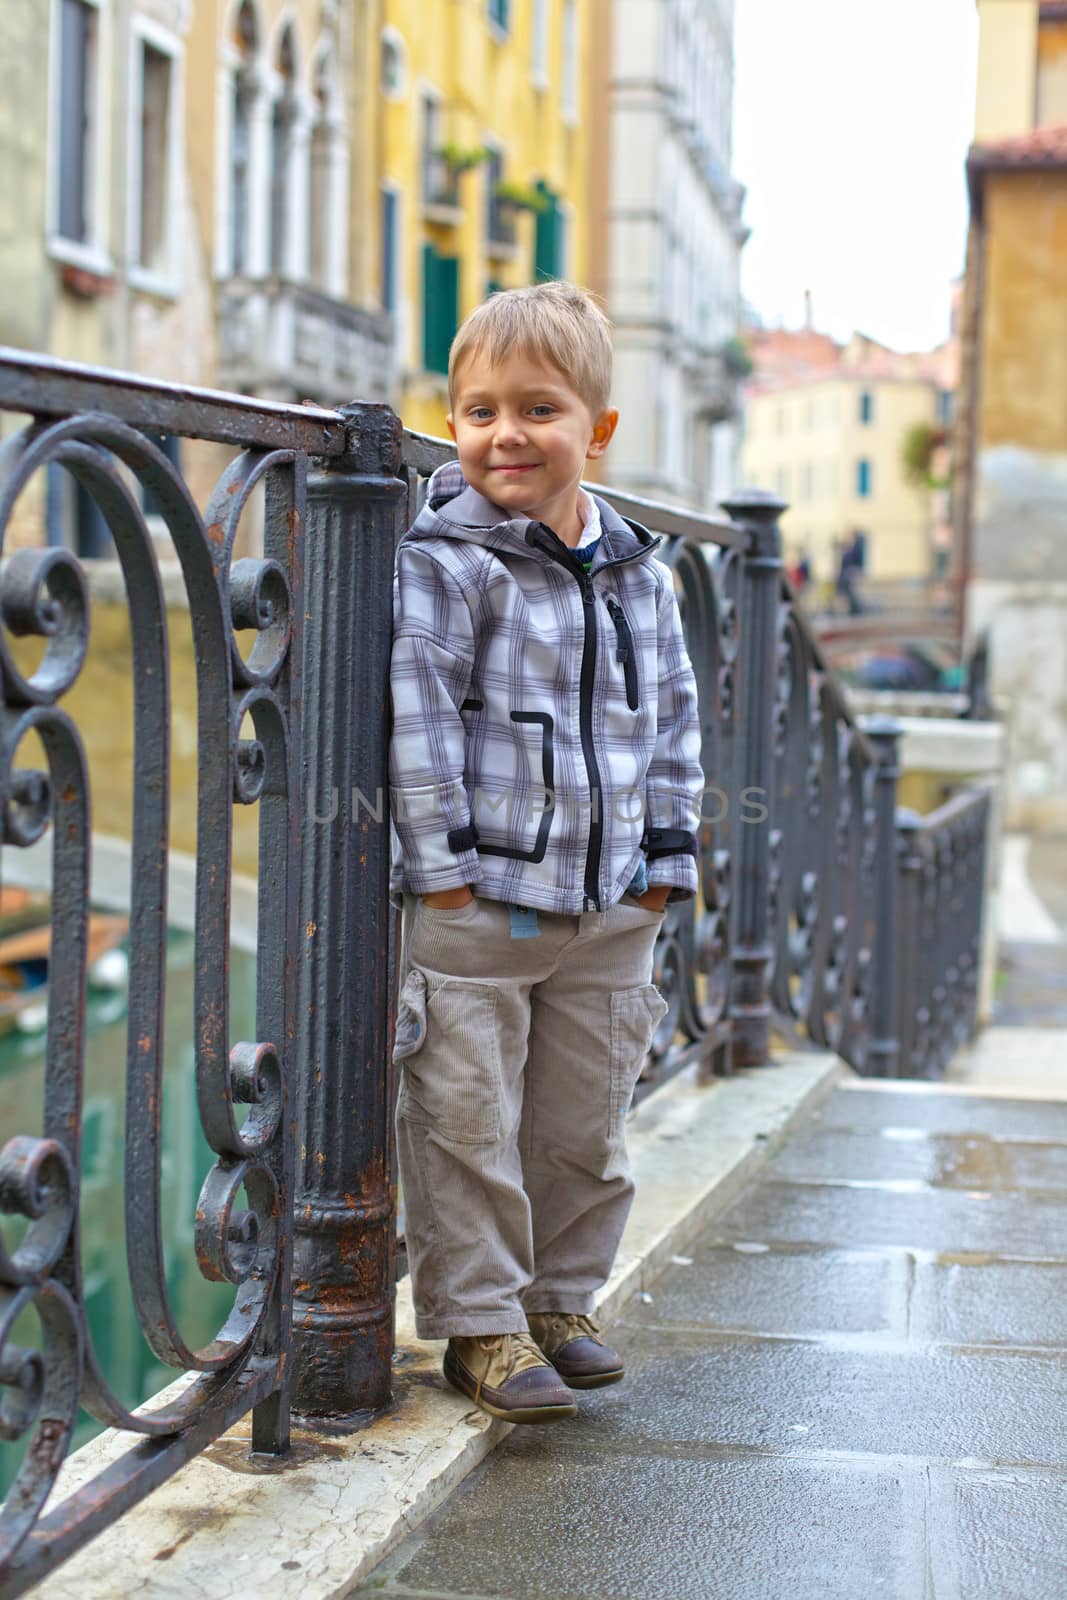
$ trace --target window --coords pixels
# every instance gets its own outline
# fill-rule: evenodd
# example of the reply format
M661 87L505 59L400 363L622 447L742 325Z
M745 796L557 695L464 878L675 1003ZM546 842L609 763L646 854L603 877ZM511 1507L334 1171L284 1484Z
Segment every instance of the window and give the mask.
M570 122L576 121L578 113L577 88L578 82L578 47L577 14L575 0L565 0L563 19L563 42L561 108L564 119Z
M57 12L58 46L53 139L56 156L55 230L61 239L86 246L97 245L101 219L98 188L100 125L99 82L99 15L97 5L87 0L59 0Z
M249 270L251 123L252 106L257 94L254 69L258 38L253 7L245 0L237 16L235 44L239 61L233 79L230 163L230 268L235 276L239 276Z
M863 391L860 396L859 405L859 419L861 424L868 425L872 423L874 418L874 395L868 391Z
M152 287L161 287L175 272L174 226L175 210L174 182L179 156L177 146L181 127L178 111L177 46L154 32L134 36L133 64L134 76L132 101L134 122L131 156L131 187L130 236L131 254L140 272L154 280Z
M291 28L286 28L280 43L277 64L279 83L272 114L271 155L270 271L275 274L284 274L289 264L288 238L289 234L291 174L293 151L293 128L296 118L296 91L295 54Z
M328 58L324 57L319 60L314 83L314 109L310 143L310 161L308 199L308 268L311 281L322 288L330 287L331 223L335 221L332 215L330 183L334 141L334 130L332 124Z
M490 153L485 165L487 214L486 235L490 251L495 246L504 246L509 252L515 241L515 221L511 209L503 203L497 193L497 187L504 179L504 156L499 149L487 146Z
M443 374L447 373L450 348L458 326L458 258L439 255L432 243L426 243L423 248L423 364L426 371Z
M949 390L941 390L938 395L938 419L945 426L953 421L954 408L954 393Z
M393 99L401 98L404 94L406 81L405 66L405 51L402 36L393 29L384 31L381 42L381 85L383 94L388 98Z
M56 461L46 467L46 499L45 518L48 543L54 546L65 546L81 559L101 559L115 556L108 522L92 495Z
M458 206L458 181L454 173L450 171L440 152L444 142L443 125L444 109L442 101L436 94L428 92L422 96L422 194L424 205Z
M548 66L549 0L534 0L532 18L531 53L531 75L534 82L538 87L547 87L548 79Z
M395 315L399 305L399 193L393 188L383 187L381 194L381 304L384 311Z
M509 30L510 22L510 0L488 0L488 16L490 24L505 35Z
M856 493L861 498L871 497L873 490L873 475L871 462L863 457L857 464Z

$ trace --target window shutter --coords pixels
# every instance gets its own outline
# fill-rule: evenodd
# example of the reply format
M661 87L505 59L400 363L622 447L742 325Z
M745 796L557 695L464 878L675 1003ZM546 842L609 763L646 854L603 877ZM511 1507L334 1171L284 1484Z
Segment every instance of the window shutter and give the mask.
M425 369L430 372L447 373L450 347L458 325L458 258L440 256L430 242L424 245L423 316L423 357Z
M538 180L535 187L547 202L545 208L536 214L535 251L535 281L540 282L558 278L560 273L561 223L562 219L557 197L543 180Z

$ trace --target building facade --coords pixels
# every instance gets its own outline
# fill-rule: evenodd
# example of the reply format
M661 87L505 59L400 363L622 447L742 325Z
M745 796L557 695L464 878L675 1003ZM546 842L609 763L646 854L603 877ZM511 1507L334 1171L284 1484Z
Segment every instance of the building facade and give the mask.
M971 203L958 444L957 526L968 633L989 635L993 688L1008 698L1010 710L1009 826L1067 828L1067 403L1067 4L1057 0L982 0L976 138L968 163Z
M751 346L757 370L746 388L742 471L745 483L773 491L789 503L782 524L789 559L807 555L814 579L833 583L841 551L857 532L862 535L866 583L893 587L895 598L906 600L909 587L922 596L938 568L938 530L944 523L944 509L932 485L910 482L902 460L905 441L914 429L926 428L932 441L941 436L950 421L953 403L951 373L941 353L903 356L858 333L843 348L810 328L792 333L782 330L752 335Z
M273 398L339 404L354 398L397 398L392 319L378 305L373 246L362 223L376 185L373 132L379 24L376 5L323 0L29 0L3 9L0 37L16 67L0 116L0 150L5 180L0 187L0 341L90 363ZM24 502L15 532L20 539L66 543L87 557L110 554L110 542L90 499L59 469ZM185 445L182 465L194 494L203 504L220 463L218 449Z
M439 436L446 431L448 350L459 322L495 290L555 277L586 278L588 263L587 181L592 6L583 0L385 0L374 140L379 157L374 233L377 243L374 277L378 302L395 319L400 406L407 425Z
M746 235L741 220L743 191L731 176L734 0L613 0L596 37L610 40L611 74L603 102L607 145L603 288L616 333L616 397L622 419L605 469L616 483L639 493L698 506L710 506L736 486L738 371L744 357L738 345L740 252Z

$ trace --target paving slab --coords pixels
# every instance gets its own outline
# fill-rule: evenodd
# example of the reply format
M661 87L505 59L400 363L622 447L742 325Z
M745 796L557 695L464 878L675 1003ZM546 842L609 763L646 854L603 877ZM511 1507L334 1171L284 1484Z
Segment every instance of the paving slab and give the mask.
M699 1325L710 1330L760 1331L805 1337L843 1333L906 1335L912 1266L902 1253L794 1248L751 1251L734 1245L703 1246L690 1262L666 1270L644 1301L633 1301L623 1316L627 1327Z
M899 1128L855 1133L833 1128L815 1129L791 1141L775 1160L771 1172L775 1178L796 1182L820 1182L830 1173L836 1181L911 1181L929 1185L971 1189L1000 1187L1002 1182L997 1142L987 1136L971 1133L951 1134ZM1067 1164L1067 1145L1059 1148Z
M716 1238L770 1244L781 1242L816 1243L846 1247L885 1246L938 1253L973 1253L1037 1260L1067 1260L1067 1201L1036 1194L931 1189L919 1184L914 1190L882 1183L869 1186L847 1180L820 1186L769 1181L748 1192L717 1221Z
M725 1445L761 1450L859 1453L928 1462L1001 1461L1067 1468L1067 1367L1057 1352L1020 1358L1012 1354L879 1347L878 1341L835 1337L812 1343L634 1328L618 1339L627 1361L627 1381L616 1388L581 1396L579 1417L558 1427L558 1448L570 1457L579 1452L651 1450L659 1454L699 1455Z
M920 1084L882 1089L869 1086L844 1088L830 1096L810 1126L814 1128L842 1128L851 1132L874 1131L892 1137L886 1130L919 1129L946 1134L981 1134L1000 1139L1030 1139L1067 1144L1067 1104L1051 1103L1041 1098L1014 1099L1000 1095L946 1091L941 1085ZM1063 1062L1067 1078L1067 1055Z
M980 1254L964 1261L918 1261L913 1269L909 1325L912 1339L953 1344L1067 1349L1067 1265L1029 1264L999 1261Z
M441 1595L534 1600L759 1600L788 1595L791 1600L856 1600L857 1595L913 1600L922 1593L924 1551L915 1516L917 1485L899 1470L852 1471L830 1463L805 1464L768 1459L572 1458L561 1440L531 1439L529 1431L512 1435L472 1491L462 1491L356 1593L405 1600Z
M933 1593L963 1600L1060 1600L1067 1592L1067 1544L1063 1538L1067 1520L1067 1478L1024 1471L992 1473L959 1472L945 1477L934 1475L930 1540L939 1553L944 1582Z

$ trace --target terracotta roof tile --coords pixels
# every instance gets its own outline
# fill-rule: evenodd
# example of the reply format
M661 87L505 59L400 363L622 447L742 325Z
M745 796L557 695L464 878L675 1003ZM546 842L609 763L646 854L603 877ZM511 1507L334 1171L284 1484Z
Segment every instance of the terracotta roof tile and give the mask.
M993 169L1067 166L1067 122L1034 129L1027 133L986 142L972 147L969 158L971 168Z

